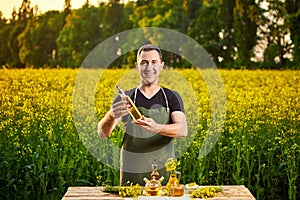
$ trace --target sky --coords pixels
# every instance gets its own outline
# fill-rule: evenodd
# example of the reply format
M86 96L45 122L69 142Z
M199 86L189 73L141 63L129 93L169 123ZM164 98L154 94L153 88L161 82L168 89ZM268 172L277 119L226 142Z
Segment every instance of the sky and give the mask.
M38 4L39 10L42 13L48 12L46 11L50 10L59 10L59 11L63 10L65 0L31 0L31 7L33 7ZM21 5L23 0L0 0L0 10L5 18L7 19L11 18L11 15L14 7L15 7L17 11L18 9ZM71 0L71 3L72 9L76 9L82 7L86 2L86 0ZM89 0L89 4L94 5L98 5L99 0Z

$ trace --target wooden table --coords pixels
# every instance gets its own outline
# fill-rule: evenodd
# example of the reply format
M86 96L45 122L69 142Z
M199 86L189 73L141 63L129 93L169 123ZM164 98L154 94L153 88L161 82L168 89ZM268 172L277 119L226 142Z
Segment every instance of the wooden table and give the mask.
M126 200L132 199L130 198L122 198L117 196L113 194L107 193L101 191L101 187L69 187L62 200ZM218 196L214 198L209 198L209 200L255 200L254 196L253 196L247 188L243 185L235 185L231 186L222 186L223 190L223 192L218 194ZM179 199L177 200L186 199L190 199L188 195L186 194L185 196L181 197L158 197L154 198L150 197L149 198L145 197L140 198L142 199L166 199L166 200L170 199L174 200Z

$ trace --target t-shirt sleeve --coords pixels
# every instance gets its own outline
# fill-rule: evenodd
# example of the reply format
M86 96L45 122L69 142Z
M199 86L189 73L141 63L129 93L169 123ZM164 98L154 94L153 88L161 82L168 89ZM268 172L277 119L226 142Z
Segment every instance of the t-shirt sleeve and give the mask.
M178 111L184 112L184 105L181 97L178 92L174 91L172 91L172 93L170 101L170 110L171 112Z

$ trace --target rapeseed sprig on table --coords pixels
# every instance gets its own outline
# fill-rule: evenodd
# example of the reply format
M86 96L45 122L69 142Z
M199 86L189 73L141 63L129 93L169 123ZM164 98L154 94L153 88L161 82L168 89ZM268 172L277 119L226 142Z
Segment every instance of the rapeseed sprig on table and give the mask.
M168 158L165 163L165 165L166 171L171 172L175 172L177 167L178 166L180 165L180 161L178 161L173 158Z
M133 183L128 182L126 186L113 186L107 185L101 190L104 192L116 194L122 197L137 197L142 194L143 190L143 188L138 184L133 185Z
M209 186L205 187L200 187L196 189L191 193L191 197L194 198L209 198L216 197L219 192L222 192L222 187L218 186Z
M139 184L133 185L133 183L129 183L131 184L128 186L121 186L118 188L119 196L124 197L137 197L142 194L143 190L141 186Z

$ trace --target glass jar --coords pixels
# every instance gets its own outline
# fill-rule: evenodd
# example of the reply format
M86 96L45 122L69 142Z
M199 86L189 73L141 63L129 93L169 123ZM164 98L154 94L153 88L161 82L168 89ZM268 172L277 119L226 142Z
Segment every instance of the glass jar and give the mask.
M149 180L146 178L144 178L145 183L146 181L145 188L146 196L157 196L161 195L162 189L161 181L163 181L163 177L162 177L158 180L155 179L153 175L153 178L150 180Z
M184 194L184 186L180 184L180 179L181 173L178 171L172 171L170 174L170 176L168 182L166 186L167 191L168 191L170 196L183 196Z

